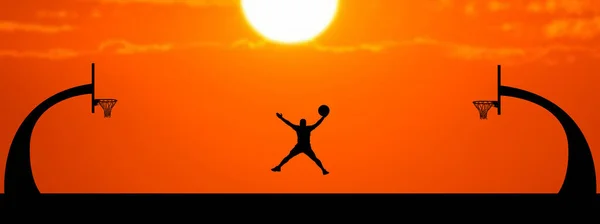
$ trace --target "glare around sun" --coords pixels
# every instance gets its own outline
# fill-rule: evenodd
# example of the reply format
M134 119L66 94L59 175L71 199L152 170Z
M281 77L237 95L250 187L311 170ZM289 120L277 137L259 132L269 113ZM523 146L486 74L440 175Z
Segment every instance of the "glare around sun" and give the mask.
M336 14L338 6L338 0L241 0L241 6L244 14L250 26L266 39L276 42L286 44L290 44L306 42L311 40L322 33L332 22Z

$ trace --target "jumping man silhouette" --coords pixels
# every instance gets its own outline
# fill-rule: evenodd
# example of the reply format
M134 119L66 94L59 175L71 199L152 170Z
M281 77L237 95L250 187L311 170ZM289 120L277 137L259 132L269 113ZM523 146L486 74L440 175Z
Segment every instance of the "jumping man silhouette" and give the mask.
M310 142L310 135L312 131L320 125L326 116L322 116L314 125L308 126L306 124L306 119L300 119L300 125L296 125L292 123L285 119L281 113L276 113L277 117L281 119L284 123L291 127L296 132L297 136L297 143L287 156L282 160L280 164L270 170L274 172L280 172L283 165L287 163L291 159L301 153L305 154L317 164L322 171L323 175L330 174L323 166L321 162L317 157L312 148Z

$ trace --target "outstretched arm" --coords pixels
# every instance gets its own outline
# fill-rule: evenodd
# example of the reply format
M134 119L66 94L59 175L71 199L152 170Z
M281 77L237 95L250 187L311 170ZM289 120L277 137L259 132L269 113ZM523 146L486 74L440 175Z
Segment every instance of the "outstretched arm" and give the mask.
M322 122L325 118L325 116L322 116L316 123L311 126L312 129L314 129L318 127Z
M279 119L280 119L286 124L292 128L294 128L297 126L293 124L284 118L283 119L283 115L280 113L278 113L276 114Z
M295 125L290 122L284 118L283 117L279 118L286 124L291 127L294 128L295 128Z

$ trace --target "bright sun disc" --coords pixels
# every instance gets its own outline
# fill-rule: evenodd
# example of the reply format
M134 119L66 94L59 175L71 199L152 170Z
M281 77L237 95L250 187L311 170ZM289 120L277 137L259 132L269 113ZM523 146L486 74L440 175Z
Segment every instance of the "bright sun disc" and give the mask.
M245 17L252 27L264 37L273 41L286 44L299 43L309 41L317 36L327 28L334 18L337 11L338 4L338 0L242 0L241 4Z

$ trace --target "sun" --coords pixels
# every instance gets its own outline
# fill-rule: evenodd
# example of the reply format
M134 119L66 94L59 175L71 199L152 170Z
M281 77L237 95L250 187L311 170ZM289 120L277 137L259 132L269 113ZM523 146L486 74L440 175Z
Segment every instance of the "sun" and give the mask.
M287 44L291 44L307 42L319 35L329 26L335 17L338 6L338 0L241 0L241 6L244 14L251 27L257 31L260 35L269 40L280 43Z

